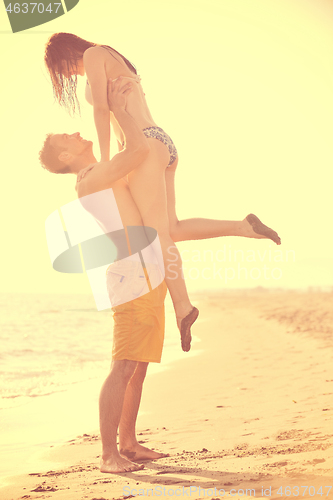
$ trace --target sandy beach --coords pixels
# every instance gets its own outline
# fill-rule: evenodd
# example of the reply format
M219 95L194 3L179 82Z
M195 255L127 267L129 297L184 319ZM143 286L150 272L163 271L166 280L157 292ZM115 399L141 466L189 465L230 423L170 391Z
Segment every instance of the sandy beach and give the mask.
M92 500L122 499L127 496L214 498L333 498L333 437L332 412L333 378L332 365L333 343L333 293L313 292L256 290L197 294L194 303L200 310L200 316L193 332L198 339L191 348L197 355L173 362L163 371L147 378L137 428L141 443L171 455L166 458L146 463L144 470L134 473L111 475L100 473L98 466L101 447L97 430L87 429L86 434L76 437L62 446L50 447L42 459L50 465L46 473L36 467L30 474L8 478L0 491L1 500L35 499Z

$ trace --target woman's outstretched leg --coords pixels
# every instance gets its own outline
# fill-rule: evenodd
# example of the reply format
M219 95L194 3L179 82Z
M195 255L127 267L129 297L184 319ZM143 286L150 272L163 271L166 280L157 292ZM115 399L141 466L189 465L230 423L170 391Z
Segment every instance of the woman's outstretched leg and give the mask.
M175 203L175 176L178 159L166 170L165 174L166 180L167 200L170 235L175 242L180 241L206 239L227 236L237 236L260 239L267 238L272 239L278 246L281 242L279 237L275 231L262 224L260 220L252 214L250 214L242 220L236 221L217 220L201 218L194 218L183 220L178 220L176 213Z
M176 220L170 227L170 234L174 242L181 241L207 239L225 236L239 236L258 239L270 239L278 245L282 242L275 231L261 223L261 221L254 214L249 214L246 218L240 221L232 221L218 220L199 218L194 218L182 220Z

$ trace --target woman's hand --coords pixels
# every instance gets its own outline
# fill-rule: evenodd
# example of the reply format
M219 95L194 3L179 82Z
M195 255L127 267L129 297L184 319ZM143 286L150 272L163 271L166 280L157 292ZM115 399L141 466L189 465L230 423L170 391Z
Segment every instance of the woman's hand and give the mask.
M96 162L96 164L92 164L85 168L79 171L77 175L77 183L78 183L85 177L86 173L99 164L97 164Z
M126 110L127 101L127 97L129 93L133 91L132 82L124 83L124 77L121 76L114 80L109 79L108 82L107 95L108 93L108 103L110 111L115 112L118 110Z

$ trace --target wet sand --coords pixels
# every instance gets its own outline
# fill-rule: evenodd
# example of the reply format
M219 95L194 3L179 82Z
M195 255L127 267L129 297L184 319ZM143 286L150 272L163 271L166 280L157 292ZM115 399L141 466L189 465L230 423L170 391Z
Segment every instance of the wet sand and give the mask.
M46 498L70 500L102 500L121 499L130 495L169 497L214 498L320 498L333 498L333 436L332 413L333 378L332 362L333 348L333 293L282 291L268 291L260 290L197 294L195 304L201 312L193 332L200 340L191 347L198 355L176 361L168 366L166 370L147 378L137 427L139 438L144 445L170 454L168 458L147 462L143 471L117 475L100 473L98 466L101 447L97 430L80 436L61 446L51 448L43 456L50 469L44 473L36 467L30 474L10 478L0 492L1 500Z

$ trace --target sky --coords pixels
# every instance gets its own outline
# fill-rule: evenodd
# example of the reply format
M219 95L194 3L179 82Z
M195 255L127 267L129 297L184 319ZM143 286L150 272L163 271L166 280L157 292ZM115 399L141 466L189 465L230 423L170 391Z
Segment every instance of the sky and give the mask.
M183 256L184 272L189 290L258 287L329 287L333 285L332 187L333 83L333 5L327 0L174 0L167 1L129 0L125 3L106 0L80 0L79 4L65 15L41 26L13 34L3 4L0 4L0 43L3 68L1 82L1 149L2 163L1 218L2 228L0 292L52 293L90 293L89 281L85 275L57 273L52 268L45 237L45 221L52 212L76 198L74 175L57 176L44 171L39 165L38 154L47 133L80 132L83 138L94 140L96 156L98 148L91 107L84 100L84 79L80 78L78 92L82 113L73 119L54 102L51 84L43 62L44 47L49 36L58 31L70 32L96 43L111 45L136 65L155 122L169 133L177 147L180 158L176 178L177 211L179 219L198 217L241 221L248 213L255 213L265 223L277 230L282 239L280 248L270 241L231 238L179 243L179 248Z

